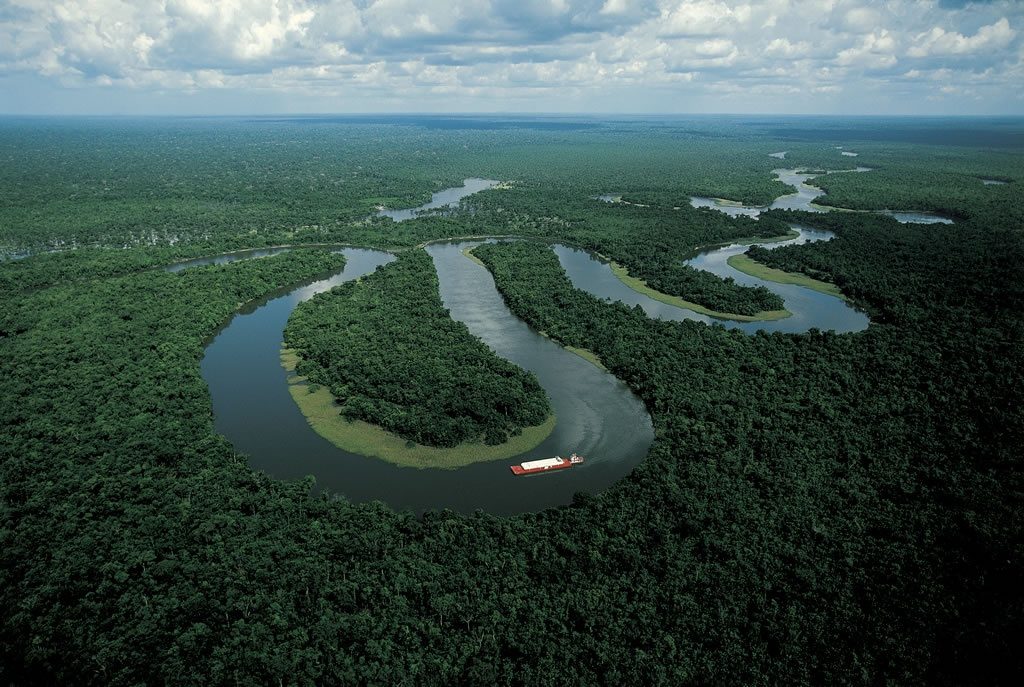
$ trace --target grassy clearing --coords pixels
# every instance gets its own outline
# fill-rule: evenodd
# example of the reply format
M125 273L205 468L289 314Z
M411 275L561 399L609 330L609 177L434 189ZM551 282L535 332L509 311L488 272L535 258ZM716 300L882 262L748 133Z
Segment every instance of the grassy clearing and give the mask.
M414 444L375 425L361 421L350 421L340 416L333 396L326 387L315 388L308 385L303 377L294 374L299 356L292 350L282 349L281 363L289 373L288 381L290 394L311 426L318 434L345 451L373 457L404 467L453 469L480 462L504 459L524 453L538 446L554 429L557 419L553 413L541 425L525 428L521 434L499 445L465 444L450 448L439 448Z
M839 288L834 284L818 280L803 274L788 272L766 266L752 259L745 254L730 256L727 261L730 266L739 271L754 277L782 284L792 284L807 288L823 293L845 299Z
M716 311L678 297L662 293L648 286L644 280L630 276L626 268L612 261L610 267L617 278L630 288L657 301L719 319L723 319L746 322L779 320L792 315L789 311L784 309L780 310L763 311L751 316Z

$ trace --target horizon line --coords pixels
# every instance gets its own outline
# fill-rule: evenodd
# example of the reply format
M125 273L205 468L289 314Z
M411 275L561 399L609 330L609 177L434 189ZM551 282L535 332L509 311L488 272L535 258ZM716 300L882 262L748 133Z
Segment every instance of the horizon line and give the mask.
M943 113L789 113L768 112L754 113L730 112L593 112L571 111L531 112L507 111L444 111L400 112L391 111L359 112L332 111L322 112L200 113L176 113L170 114L148 113L49 113L45 112L31 113L0 112L0 118L135 118L142 119L237 118L241 117L262 118L345 117L522 117L526 118L549 117L571 117L601 119L617 117L738 117L742 118L763 117L802 118L905 118L934 119L970 119L997 118L1024 119L1024 113L951 114Z

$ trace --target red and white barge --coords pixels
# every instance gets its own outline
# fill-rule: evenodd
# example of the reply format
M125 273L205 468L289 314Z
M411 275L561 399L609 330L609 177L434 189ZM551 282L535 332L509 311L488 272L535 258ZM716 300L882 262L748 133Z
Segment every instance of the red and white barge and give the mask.
M525 462L519 465L514 465L510 468L513 474L518 476L534 474L559 470L569 468L584 462L584 458L574 453L567 458L558 456L550 458Z

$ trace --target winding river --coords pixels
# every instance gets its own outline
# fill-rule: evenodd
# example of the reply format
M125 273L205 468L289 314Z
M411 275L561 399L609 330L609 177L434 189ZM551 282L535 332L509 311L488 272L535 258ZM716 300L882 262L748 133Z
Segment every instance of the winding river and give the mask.
M825 191L808 183L812 179L823 174L802 172L798 169L777 169L772 171L778 180L797 189L795 193L779 196L770 206L747 206L731 201L715 198L694 196L689 199L693 207L701 207L714 209L734 217L742 215L757 218L761 212L770 209L800 210L808 212L826 212L838 210L829 206L818 206L812 202L825 194ZM898 211L885 209L877 212L893 217L901 223L952 224L954 220L935 213L916 211ZM826 171L824 174L863 173L873 171L870 167L859 166L851 169ZM617 196L600 196L604 200L617 198Z
M686 262L691 266L711 272L724 278L731 278L743 286L762 286L781 296L792 315L780 320L744 322L715 318L656 300L627 286L612 271L609 264L582 250L562 245L553 246L563 268L575 287L603 299L619 301L629 306L639 306L652 318L677 321L688 320L719 324L730 329L736 329L752 334L760 331L771 332L802 333L814 328L842 333L860 331L868 326L869 318L840 298L799 286L766 281L740 272L727 264L728 257L746 252L750 244L733 244L703 252ZM834 235L830 232L795 226L800 235L792 239L764 246L768 248L831 239Z
M558 422L553 432L538 448L520 456L451 470L406 468L341 450L314 432L288 393L287 376L279 357L286 322L297 304L339 284L362 276L393 260L392 254L375 250L337 247L348 259L344 270L269 295L243 308L211 339L200 367L211 394L216 430L249 458L250 464L274 477L289 480L315 475L318 488L357 502L382 501L395 508L416 511L447 508L464 513L479 509L498 514L529 512L571 502L575 492L599 492L626 476L646 455L654 436L651 420L640 400L618 379L532 330L508 310L488 271L461 253L480 241L437 242L426 246L437 268L441 298L452 315L502 357L535 374L552 401ZM766 282L735 271L725 262L732 255L746 251L746 244L708 250L689 261L692 265L749 285L763 285L782 295L793 317L771 322L722 321L653 300L627 287L611 273L609 266L581 250L557 244L552 246L576 287L596 295L640 306L653 318L715 322L750 333L758 331L804 332L813 327L854 332L867 326L867 318L840 299L800 287ZM510 464L576 450L589 458L583 466L537 478L513 478L507 469ZM468 179L463 187L436 194L428 205L410 210L381 212L398 221L415 217L419 211L453 204L469 193L496 185L491 180ZM289 248L271 248L237 252L168 266L169 271L274 255ZM789 207L805 209L820 190L800 185L795 195L778 199ZM832 234L797 226L798 237L774 245L829 239Z
M427 211L456 205L462 198L477 192L495 187L500 183L499 181L479 178L466 178L462 187L456 187L442 190L433 194L431 201L418 207L409 209L394 209L382 208L378 211L377 216L390 218L397 222L404 221L415 218L418 214Z
M380 500L395 508L417 511L447 508L465 513L480 509L499 514L527 512L568 503L576 492L599 492L622 478L646 456L654 431L642 402L621 381L536 333L507 309L487 270L465 257L460 251L476 242L434 244L428 247L439 276L441 297L453 315L501 356L536 374L551 399L558 420L553 433L534 450L513 459L482 463L455 470L406 469L376 459L342 451L314 432L291 398L279 356L288 317L300 302L346 281L359 277L394 259L388 252L343 248L347 263L343 271L275 294L242 310L210 341L200 367L211 394L216 430L249 457L250 465L280 479L296 479L315 474L318 487L357 502ZM589 458L583 466L538 478L513 478L508 465L576 450ZM256 256L238 253L191 262L176 269Z
M844 299L800 286L773 282L748 275L730 266L727 261L731 256L743 254L750 244L732 244L703 251L685 263L691 266L730 279L743 286L761 286L780 296L791 315L781 320L746 322L716 318L656 300L629 287L616 277L609 264L585 251L561 245L553 246L562 266L575 287L600 298L619 301L630 306L639 306L652 318L680 321L689 320L713 323L752 334L760 331L771 332L802 333L814 328L842 333L861 331L869 325L868 317L848 304ZM691 197L693 207L712 208L734 217L742 215L757 218L766 208L824 212L829 208L814 205L813 201L825 194L823 190L807 183L814 175L795 170L775 169L777 179L796 188L796 192L779 197L768 207L751 207L710 198ZM797 236L788 240L762 244L771 249L787 245L830 240L834 233L793 224ZM857 173L871 171L866 166L828 173ZM619 196L605 195L597 197L607 202L615 202Z

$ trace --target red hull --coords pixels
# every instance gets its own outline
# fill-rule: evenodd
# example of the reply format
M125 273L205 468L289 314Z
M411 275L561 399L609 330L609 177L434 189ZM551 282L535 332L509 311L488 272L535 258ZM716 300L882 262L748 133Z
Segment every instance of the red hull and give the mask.
M557 459L563 462L552 464L524 467L525 464L510 466L512 473L517 476L528 475L554 471L568 468L584 463L584 458L573 453L569 459L565 459L558 457L554 459L534 462L550 463Z
M568 462L559 465L543 467L531 469L525 469L519 465L513 465L510 469L514 475L527 475L554 471L568 468L573 466L575 464Z

